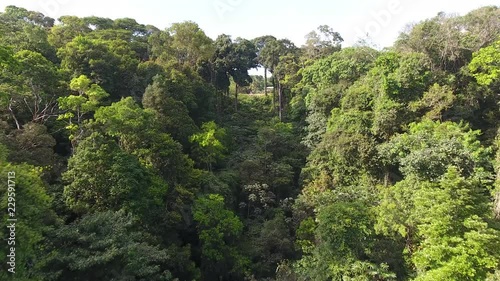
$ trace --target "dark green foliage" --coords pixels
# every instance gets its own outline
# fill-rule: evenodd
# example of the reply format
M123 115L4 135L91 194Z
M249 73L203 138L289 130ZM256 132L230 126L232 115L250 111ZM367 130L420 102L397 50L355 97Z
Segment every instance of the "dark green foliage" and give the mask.
M170 260L169 253L155 245L152 238L137 230L136 223L132 217L123 212L104 211L86 215L77 221L63 227L50 235L49 247L51 251L48 255L44 265L51 273L47 280L162 280L172 280L172 273L167 269L167 265Z
M127 42L120 39L111 40L95 39L79 35L63 47L58 50L58 56L62 59L61 67L75 78L84 74L103 87L103 89L110 93L112 100L117 100L121 97L132 95L133 84L135 80L135 73L137 68L138 62L135 51L131 49Z
M16 163L25 163L37 166L47 167L53 165L55 161L55 155L53 149L56 143L55 139L47 133L47 128L43 125L33 123L29 123L24 125L22 130L13 131L7 138L11 147L10 150L9 161Z
M68 206L78 213L84 213L108 210L119 210L123 208L127 210L133 209L135 203L134 198L140 198L144 196L146 190L150 184L145 169L141 167L138 159L134 156L121 151L118 145L113 141L97 133L94 133L80 143L76 150L74 156L68 161L68 171L63 174L63 179L68 183L64 190L64 194Z
M56 48L49 43L47 30L49 30L54 24L54 19L47 17L41 13L27 10L26 9L13 6L7 6L5 12L0 14L0 45L9 46L15 49L15 51L27 50L40 53L50 61L55 62L56 60Z

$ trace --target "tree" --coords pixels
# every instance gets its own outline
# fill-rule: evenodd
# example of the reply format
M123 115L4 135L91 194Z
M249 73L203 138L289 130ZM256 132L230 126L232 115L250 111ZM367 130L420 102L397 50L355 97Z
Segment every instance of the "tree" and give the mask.
M56 63L57 61L55 48L49 44L48 37L48 30L54 25L54 19L47 17L41 13L33 11L29 11L23 8L12 6L7 6L5 9L5 13L0 13L0 44L11 47L17 52L24 50L40 53L50 61Z
M16 90L11 96L11 103L10 107L24 107L21 114L30 114L24 118L24 122L45 123L47 120L56 116L56 103L57 99L61 94L60 76L54 64L38 53L26 50L15 53L14 58L17 62L18 66L14 71Z
M203 124L201 128L202 132L195 134L190 137L190 141L198 146L194 150L196 154L200 161L206 164L208 171L212 171L212 165L222 158L226 149L223 143L226 133L225 128L219 128L215 122L211 121Z
M395 235L404 239L405 253L414 263L408 267L416 266L419 280L431 280L453 275L455 279L474 278L482 278L495 267L490 263L496 259L491 253L483 252L468 256L477 243L496 243L491 235L495 230L486 224L491 213L488 207L490 199L484 195L488 193L487 178L491 177L488 150L481 146L477 138L479 132L470 130L467 126L448 122L441 123L425 120L420 123L412 124L408 133L394 137L391 141L382 145L379 149L383 163L402 174L389 177L398 182L391 186L389 180L380 190L381 202L377 208L379 213L376 230L386 235Z
M212 41L199 27L196 23L189 21L179 23L175 23L167 30L172 38L171 45L172 54L176 59L178 64L182 65L186 64L194 67L199 61L209 60L212 56L214 51Z
M181 143L184 147L188 147L189 143L189 137L198 131L197 127L189 114L188 105L193 111L197 106L194 94L194 90L191 85L186 85L187 77L182 76L171 79L161 76L155 76L151 85L147 87L143 97L142 103L145 108L153 110L158 115L159 123L162 124L162 131L171 134L173 138Z
M415 280L435 280L452 279L457 280L476 279L485 280L488 274L493 272L500 264L500 255L495 251L490 250L500 246L500 231L490 226L487 221L490 213L489 208L489 199L483 195L481 183L472 179L468 180L459 176L458 170L454 167L450 167L439 183L424 183L416 193L414 215L417 220L418 233L422 239L412 258L419 274Z
M244 250L251 255L253 261L252 266L252 273L255 273L256 278L262 278L274 276L277 270L277 266L281 261L295 257L294 240L291 234L287 223L287 219L281 210L277 210L274 218L263 223L258 222L249 223L249 228L246 232L249 238L245 239L248 249Z
M479 131L474 131L464 124L458 124L450 122L434 122L429 120L425 120L419 123L411 123L409 132L394 137L391 141L380 146L379 151L382 157L383 161L386 165L396 165L402 175L407 176L413 175L423 179L434 180L439 179L447 170L450 165L455 165L462 175L466 176L470 176L477 172L482 172L479 174L486 177L486 171L491 171L491 166L488 159L488 149L482 147L478 139Z
M151 228L165 236L167 241L173 237L165 235L168 231L183 229L189 224L189 213L193 198L199 187L198 177L200 173L193 168L193 161L182 152L182 146L172 138L169 134L162 132L161 119L157 119L153 111L141 108L129 97L109 106L100 108L95 114L95 122L90 126L96 131L101 131L105 133L105 140L117 139L120 150L116 152L123 157L124 161L130 158L132 162L122 167L114 165L118 174L125 169L137 169L136 175L146 178L141 179L137 177L129 180L123 178L131 188L141 188L135 192L138 197L133 196L141 207L139 211L144 213L146 217L141 218L149 223ZM115 150L116 143L111 142L109 146ZM140 167L134 164L137 160L141 163ZM107 158L111 161L119 161L112 158ZM129 170L129 176L133 172Z
M157 119L153 111L141 108L129 97L107 107L102 107L96 112L95 117L96 123L101 125L105 133L113 138L118 138L120 147L129 153L137 156L147 166L152 168L169 183L173 185L190 183L192 178L192 162L187 156L183 154L181 145L173 139L169 134L162 131L162 119Z
M412 110L419 111L427 111L424 117L433 120L442 120L444 115L448 112L445 112L450 109L455 101L456 97L452 91L449 86L441 86L436 83L428 90L430 91L425 92L421 100L414 102L410 103L409 105Z
M95 83L101 86L104 90L110 94L111 100L115 101L124 96L132 95L134 91L133 85L136 79L136 74L137 66L139 62L137 54L126 41L119 39L110 40L96 39L92 39L88 36L79 35L73 39L62 48L58 49L58 55L61 59L61 67L65 70L73 77L78 77L82 75L86 75Z
M305 36L306 41L306 45L302 47L305 51L306 57L310 59L316 59L325 57L332 54L337 51L340 51L341 47L341 43L344 41L338 32L333 31L333 29L327 25L322 25L317 28L318 32L312 31Z
M53 148L56 144L56 140L48 133L46 126L35 123L26 123L21 130L16 130L10 133L7 137L10 146L9 161L16 163L25 163L36 166L49 168L56 163L56 157Z
M214 84L215 88L220 91L224 94L229 95L230 76L229 72L232 67L232 61L230 56L233 52L233 43L231 37L227 35L223 34L218 36L214 43L215 47L215 52L211 62L212 66L212 73L210 81ZM218 106L222 106L222 98L221 96Z
M265 70L269 70L273 75L272 86L273 84L273 109L275 109L275 101L277 84L275 74L274 76L274 71L279 62L280 52L280 45L278 40L273 37L269 37L271 38L266 38L265 43L260 50L259 55L259 61L260 65L264 66Z
M192 115L198 106L195 94L194 84L187 75L175 69L171 69L166 75L158 75L153 78L153 82L147 87L142 100L143 105L154 110L163 115L168 114L162 104L161 100L169 98L182 102Z
M495 82L500 78L500 40L496 40L492 45L481 49L478 52L474 53L473 58L469 65L469 69L473 74L479 84L487 86Z
M0 249L0 254L5 257L15 255L15 275L17 280L42 280L39 275L40 261L43 257L41 250L44 248L44 239L49 231L53 228L57 221L57 217L51 207L52 198L47 193L47 186L41 179L41 169L35 167L27 164L21 164L15 165L6 163L5 154L0 161L0 172L4 175L5 183L0 188L0 205L2 209L11 211L15 215L10 217L7 212L3 212L2 219L5 223L8 219L15 219L18 221L6 223L7 226L14 224L14 228L9 228L5 226L0 229L0 234L5 240L5 247ZM10 267L5 264L0 274L0 278L6 280L12 277L12 273L6 270ZM12 236L11 231L15 232L15 239L7 239ZM11 248L15 248L14 254L11 253ZM5 262L11 262L10 257Z
M48 36L49 42L58 50L65 47L67 44L79 36L83 36L91 31L91 29L88 22L81 18L74 16L63 16L58 19L62 24L54 26Z
M82 214L92 212L111 210L117 211L123 209L130 211L140 209L143 200L151 181L147 172L136 157L125 152L113 141L98 133L94 133L87 138L81 141L74 154L68 162L68 170L63 174L63 178L66 183L64 190L64 195L67 205L76 212Z
M171 47L173 39L168 31L161 31L157 31L152 33L148 38L148 46L149 58L154 61L161 65L168 65L169 60L171 60L173 51Z
M500 14L500 8L493 6L481 8L473 11L464 16L460 17L446 14L442 12L433 18L421 22L410 27L407 32L402 33L395 45L397 49L404 51L409 50L426 54L432 62L433 66L450 72L455 73L459 71L461 67L467 65L470 60L472 53L490 44L497 39L500 34L498 28L493 27L498 25L498 17Z
M82 75L77 78L72 79L70 85L70 89L78 93L77 95L71 95L64 97L60 97L58 100L60 109L66 110L66 114L59 115L58 120L68 120L69 124L66 129L70 131L70 139L74 146L83 132L83 128L82 126L85 116L95 111L99 107L101 100L109 96L101 87L96 84L91 84L91 80L84 75Z
M262 54L262 50L264 49L266 45L269 41L276 40L276 38L270 35L265 35L267 36L256 37L258 38L253 39L254 44L255 44L257 56L257 62L259 66L264 67L264 90L266 97L267 95L267 85L268 87L267 80L268 82L267 75L268 70L267 68L267 64L265 63L266 57L265 59L265 54L266 53Z
M288 80L287 75L289 75L293 72L298 70L298 61L299 49L288 39L277 40L273 37L271 38L267 38L264 45L260 50L258 60L259 64L262 65L270 71L273 75L273 108L276 108L275 104L276 96L278 96L278 113L282 121L282 116L284 103L283 96L282 80Z
M211 194L210 195L198 198L193 207L193 217L197 224L198 235L201 243L202 259L202 267L204 280L221 280L221 278L236 278L236 276L241 276L244 272L248 262L245 257L240 254L235 244L243 230L243 225L237 216L231 211L226 209L224 205L224 199L221 195Z
M283 45L282 53L279 58L279 62L272 77L276 77L276 81L278 88L278 114L281 121L283 121L284 117L284 110L287 103L289 102L285 99L290 96L291 90L301 79L301 75L300 71L302 67L300 60L300 51L290 40L284 39L279 41Z
M255 45L249 40L238 38L233 42L230 36L223 34L218 36L214 44L215 46L215 52L212 58L208 72L210 72L210 80L217 90L229 97L230 77L235 83L235 110L237 110L238 98L238 88L241 87L248 86L252 81L252 79L248 73L248 70L257 66L256 56L257 57ZM218 105L221 108L223 96L220 95Z
M241 38L237 38L234 43L234 54L230 54L232 55L234 60L232 70L230 73L236 85L235 94L235 110L237 110L238 102L238 88L248 86L252 81L252 79L248 73L249 69L257 67L257 63L256 60L257 56L255 46L251 41Z
M301 241L305 255L297 262L296 267L299 275L317 280L395 280L395 275L388 270L388 266L384 264L379 265L367 260L374 240L372 227L373 219L365 202L332 202L326 205L321 206L316 217L317 226L312 229L317 245L311 245L312 241ZM303 224L302 231L307 231L306 224Z
M58 230L51 233L49 242L48 255L44 262L44 267L47 277L53 280L147 280L163 281L173 280L172 274L167 268L168 263L171 262L168 251L159 247L153 238L138 229L136 220L131 215L121 211L117 212L109 210L88 214L68 225L61 226Z

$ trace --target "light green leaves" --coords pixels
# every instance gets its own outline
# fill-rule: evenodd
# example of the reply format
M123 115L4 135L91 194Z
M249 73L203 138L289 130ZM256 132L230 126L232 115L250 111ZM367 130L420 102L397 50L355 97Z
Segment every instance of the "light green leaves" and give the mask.
M422 239L412 258L419 274L417 280L467 280L471 278L475 280L482 280L500 264L500 256L496 250L500 245L500 231L488 225L487 220L490 214L488 200L482 193L481 182L460 177L456 168L450 167L439 183L424 182L415 194L415 206L414 215L419 235Z
M478 52L474 53L473 58L469 65L469 69L473 74L479 84L487 86L492 84L500 78L500 39L491 45L487 47L480 49Z
M243 231L243 224L239 219L232 211L225 208L224 199L221 195L211 194L210 195L201 197L197 199L193 207L193 217L197 224L198 234L202 244L202 257L204 265L204 269L208 271L205 276L220 276L227 275L234 272L235 273L242 272L248 262L239 252L238 248L235 247L235 243Z
M208 170L211 170L212 165L222 158L226 149L222 142L225 137L226 133L225 129L219 127L214 121L211 121L202 125L202 132L195 134L190 137L190 142L197 144L196 150L201 160L207 164Z
M82 130L81 126L84 120L84 116L97 110L102 100L109 96L98 84L91 84L91 80L83 74L77 78L73 78L70 84L70 89L78 93L77 95L70 95L62 97L58 99L60 109L67 111L58 117L58 120L68 120L69 124L65 128L71 132L70 139L73 140L81 134ZM76 134L79 128L81 133Z

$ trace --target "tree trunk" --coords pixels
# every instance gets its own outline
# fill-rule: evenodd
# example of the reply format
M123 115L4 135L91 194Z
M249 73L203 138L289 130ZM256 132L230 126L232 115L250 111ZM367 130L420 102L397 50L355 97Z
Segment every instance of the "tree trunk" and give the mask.
M236 113L238 109L238 84L235 84L235 99L234 103L235 111Z
M268 95L267 90L267 68L264 68L265 72L264 73L264 85L265 95L267 98L267 93Z
M282 113L283 109L282 102L282 92L281 85L278 77L277 81L278 87L278 92L279 114L279 118L281 122L282 120Z
M272 79L273 85L273 94L272 101L273 111L277 110L276 109L275 101L276 99L276 83L274 75L273 75Z
M16 128L19 130L21 129L20 125L16 117L12 108L13 99L11 99L9 103L9 104L8 108L10 112L12 117L16 124Z

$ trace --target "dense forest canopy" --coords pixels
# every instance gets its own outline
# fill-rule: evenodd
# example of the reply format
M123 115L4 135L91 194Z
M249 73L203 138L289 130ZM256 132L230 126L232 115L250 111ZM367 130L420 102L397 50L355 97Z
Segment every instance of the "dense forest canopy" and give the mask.
M500 280L500 7L483 7L462 16L441 14L411 25L389 49L377 50L365 44L342 48L343 36L325 24L308 34L302 47L287 39L266 35L256 38L234 38L224 33L212 40L194 21L176 23L164 30L130 19L64 16L56 21L40 13L9 5L0 16L0 201L3 222L16 217L15 230L1 226L0 280L172 280L241 281L414 280ZM249 75L249 69L265 68L266 77ZM7 262L14 251L15 267Z

